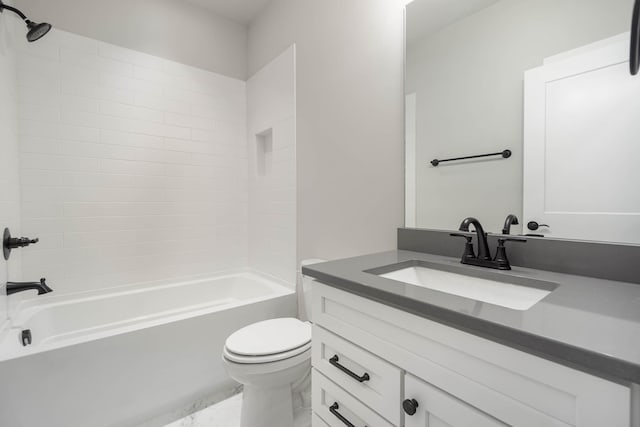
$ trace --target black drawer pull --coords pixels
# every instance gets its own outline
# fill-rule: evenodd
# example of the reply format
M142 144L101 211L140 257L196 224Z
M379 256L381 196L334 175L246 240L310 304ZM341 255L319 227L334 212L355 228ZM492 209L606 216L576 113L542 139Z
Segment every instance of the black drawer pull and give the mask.
M357 374L345 367L339 364L339 359L338 355L334 355L331 359L329 359L330 364L334 366L354 379L361 383L370 380L370 377L368 373L364 373L362 376L358 376Z
M338 402L334 402L334 404L330 406L329 410L332 414L348 427L354 427L356 426L338 412L339 406ZM366 427L368 426L363 426Z

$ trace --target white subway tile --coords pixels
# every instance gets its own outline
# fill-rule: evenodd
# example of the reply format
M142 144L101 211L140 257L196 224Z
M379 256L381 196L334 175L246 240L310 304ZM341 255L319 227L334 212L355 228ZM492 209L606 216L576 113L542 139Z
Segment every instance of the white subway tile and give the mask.
M75 112L61 111L61 121L66 124L78 126L123 132L136 133L155 136L160 136L176 138L189 138L191 129L182 127L173 126L160 123L147 122L128 118L124 118L84 112Z
M63 215L68 218L89 217L124 216L131 215L151 217L155 215L168 215L172 213L172 207L169 203L163 202L147 202L125 203L118 202L104 203L66 202L63 206Z
M21 218L29 218L52 217L62 216L63 208L63 204L59 202L32 202L22 201L20 208Z
M60 62L56 59L49 59L38 57L31 55L23 54L17 56L17 60L18 74L22 74L22 72L34 71L40 73L43 77L47 77L51 79L56 79L60 77L61 69Z
M19 119L34 120L44 122L58 122L60 119L60 114L58 108L49 107L37 105L20 103L18 106L18 115Z
M90 53L62 47L60 50L60 60L63 65L72 68L89 70L93 72L106 73L128 76L133 76L133 66L128 63L99 56L97 53Z
M151 148L164 148L164 138L155 136L126 132L122 132L106 130L100 130L100 142L106 144L124 145L127 146Z
M119 231L115 232L90 232L64 233L64 247L67 248L90 247L120 245L124 242L130 241L131 234L127 231Z
M18 55L22 74L17 94L19 99L20 179L23 229L46 237L46 242L27 256L24 265L31 271L47 271L48 277L61 282L57 290L67 292L113 286L139 281L213 272L248 265L249 191L245 126L245 82L57 30L42 49L21 50ZM267 214L284 216L291 204L267 205ZM6 212L2 198L11 198L4 181L0 180L0 208ZM278 161L286 163L291 156L279 155Z
M144 92L157 95L162 93L163 87L161 84L153 82L120 75L107 73L100 73L100 84L106 86L124 90Z
M18 37L16 40L16 46L18 50L18 56L26 55L55 60L59 60L59 41L54 37L48 37L41 38L37 43L31 43L27 41L26 37ZM54 28L52 31L56 31Z
M30 87L18 87L18 102L26 104L37 105L48 107L59 107L61 103L60 88L56 85L55 87L49 87L42 89L38 89Z
M45 170L68 171L94 171L99 170L100 164L100 159L91 159L72 157L55 156L43 154L31 153L20 153L20 165L22 169L36 169Z
M167 165L160 163L122 160L103 159L99 160L101 165L100 170L105 173L140 175L164 175L166 171Z
M135 65L134 68L134 77L137 79L144 80L156 83L162 85L171 85L175 83L175 77L161 70Z
M63 94L69 94L82 96L98 100L105 100L117 102L133 104L134 100L134 94L129 91L108 87L100 86L99 83L89 83L74 81L63 76L61 83L61 90Z
M162 123L165 115L160 111L142 107L138 107L126 104L108 101L99 101L99 111L101 114L115 116L129 119L156 122Z
M136 105L163 111L187 114L191 112L192 107L188 102L169 99L161 94L156 94L140 91L135 92L135 98L134 103Z
M165 138L164 141L165 149L173 151L178 151L182 152L193 153L196 157L200 154L213 154L219 152L214 145L202 142L180 139Z
M29 87L38 90L46 90L55 87L55 88L59 87L59 74L48 71L45 69L42 70L38 69L21 68L19 67L17 71L17 79L18 87Z
M65 112L76 111L94 113L98 112L98 101L90 98L78 96L67 94L62 94L59 99L59 104L60 110Z
M214 131L210 131L198 129L192 129L191 138L195 141L200 141L210 143L219 143L223 142L221 136L218 132Z
M195 116L191 115L187 115L174 113L165 113L165 119L166 123L173 125L185 127L202 129L207 130L211 130L215 129L215 123L213 120Z
M32 136L48 138L62 139L78 141L95 142L99 141L99 132L97 129L78 126L72 126L64 124L60 124L30 120L20 120L18 130L20 135Z

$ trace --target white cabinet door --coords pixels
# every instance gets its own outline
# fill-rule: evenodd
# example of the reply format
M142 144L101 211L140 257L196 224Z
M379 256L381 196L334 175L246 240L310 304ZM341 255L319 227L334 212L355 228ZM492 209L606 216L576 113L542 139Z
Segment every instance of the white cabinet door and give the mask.
M416 412L411 416L408 412L405 416L405 427L503 427L507 425L446 393L439 389L411 375L405 375L405 399L415 401L414 405Z
M623 35L594 44L549 60L542 66L525 73L525 83L523 224L533 221L550 226L535 232L557 237L590 240L637 243L640 239L640 196L636 186L640 179L640 145L637 140L640 133L640 79L631 77L628 70L629 35Z

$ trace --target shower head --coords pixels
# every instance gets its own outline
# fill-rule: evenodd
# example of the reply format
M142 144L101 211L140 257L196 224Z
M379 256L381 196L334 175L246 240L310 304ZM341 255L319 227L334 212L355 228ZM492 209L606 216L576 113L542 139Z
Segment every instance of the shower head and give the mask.
M41 38L49 32L52 28L51 24L45 23L35 23L31 21L27 20L26 22L29 30L27 34L27 39L30 43L36 41Z
M27 35L27 39L30 43L40 39L50 31L52 27L49 23L36 23L29 20L24 13L22 13L19 9L3 4L2 0L0 0L0 13L5 9L10 11L16 14L26 23L28 30Z

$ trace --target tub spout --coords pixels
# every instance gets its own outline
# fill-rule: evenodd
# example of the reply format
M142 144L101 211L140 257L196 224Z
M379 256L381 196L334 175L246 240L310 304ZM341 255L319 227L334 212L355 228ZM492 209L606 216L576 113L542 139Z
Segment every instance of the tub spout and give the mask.
M46 279L42 278L39 282L7 282L6 291L7 296L12 294L29 290L37 290L39 295L45 294L53 291L46 283Z

